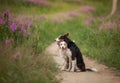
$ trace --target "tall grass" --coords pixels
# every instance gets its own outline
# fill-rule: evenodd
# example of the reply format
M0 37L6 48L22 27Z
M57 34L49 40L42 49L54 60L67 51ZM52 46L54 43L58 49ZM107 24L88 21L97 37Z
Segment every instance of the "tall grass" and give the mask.
M48 56L41 54L37 54L33 51L31 47L33 46L28 46L28 44L23 46L15 48L6 47L1 45L0 48L1 55L0 58L0 67L1 65L0 72L0 82L3 83L17 83L15 82L20 83L27 83L27 82L31 83L35 82L36 83L49 83L47 82L52 83L57 83L57 80L55 78L55 71L57 71L57 68L56 70L55 65L57 64L53 63L53 61L50 56ZM31 43L29 42L29 44L33 44ZM28 43L27 41L26 43Z
M55 77L55 74L57 70L56 65L53 61L52 57L48 55L42 54L43 49L44 45L41 44L45 41L44 40L41 36L38 35L39 33L35 27L36 26L32 26L30 20L27 24L21 24L13 19L13 17L11 17L9 12L6 9L5 13L1 13L0 20L0 41L0 83L34 83L32 82L39 83L58 83L58 82ZM12 18L12 21L9 19ZM27 32L30 31L30 33ZM23 23L25 23L24 21Z

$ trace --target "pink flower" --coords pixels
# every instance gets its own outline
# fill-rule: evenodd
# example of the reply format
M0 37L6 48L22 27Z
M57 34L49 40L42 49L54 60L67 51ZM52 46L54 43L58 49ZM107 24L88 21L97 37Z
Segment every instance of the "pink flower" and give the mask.
M88 25L92 23L94 20L94 18L92 17L90 18L82 24L87 25Z
M63 22L65 20L58 18L53 18L52 21L56 23Z
M95 10L95 8L91 6L84 6L80 7L80 10L84 12L94 12Z
M10 10L8 9L6 9L5 12L6 15L9 15L10 14Z
M14 54L13 57L15 60L19 58L21 55L21 54L22 53L18 52Z
M31 32L28 32L28 35L31 35Z
M109 22L107 25L107 29L109 29L117 27L117 24L113 22Z
M69 15L73 17L77 17L78 15L78 13L74 11L72 12L70 12Z
M93 22L94 20L94 18L92 17L88 19L88 22L89 24Z
M102 15L100 18L100 21L104 22L105 20L105 19Z
M13 23L14 21L14 19L10 17L8 19L9 23Z
M51 3L47 2L49 1L43 0L26 0L26 1L34 4L38 4L44 6L51 6Z
M9 9L6 9L4 15L4 16L7 20L8 21L10 13Z
M3 18L3 15L0 11L0 18Z
M26 31L23 27L21 30L21 31L23 35Z
M10 39L6 39L5 42L5 44L10 44L11 42L11 40Z
M13 23L10 25L10 29L14 32L16 29L17 31L17 25Z
M4 19L0 18L0 24L2 25L6 24L5 23Z
M30 20L27 24L27 26L28 28L32 26L33 22L31 21Z
M45 21L46 19L46 17L44 16L38 16L37 19L41 21Z

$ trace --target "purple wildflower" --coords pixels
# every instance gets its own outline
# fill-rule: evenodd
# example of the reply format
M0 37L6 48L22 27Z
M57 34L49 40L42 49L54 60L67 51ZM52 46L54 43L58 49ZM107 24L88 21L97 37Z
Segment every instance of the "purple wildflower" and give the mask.
M6 24L5 23L4 19L0 18L0 24L2 25Z
M22 20L18 20L20 21L17 21L17 26L22 26Z
M74 11L72 12L70 12L69 15L73 17L77 17L78 15L78 13Z
M38 4L44 6L51 6L51 3L47 2L49 1L43 0L26 0L29 2L34 4Z
M6 23L8 23L8 20L10 16L8 15L10 15L10 11L7 9L6 9L4 14L5 20L6 18Z
M15 60L19 58L21 55L21 54L22 53L18 52L14 54L13 57Z
M53 18L52 21L56 23L63 22L64 20L60 18Z
M6 9L5 12L6 15L9 15L10 14L10 10L8 9Z
M28 21L26 24L28 28L32 26L33 22L32 21Z
M107 29L110 29L114 27L117 27L117 24L113 22L109 22L107 25Z
M120 27L120 23L118 23L117 26Z
M46 19L46 17L44 16L38 16L37 19L41 21L45 21Z
M100 18L101 23L102 22L106 21L105 20L105 19L102 15Z
M93 22L94 20L94 18L92 17L88 19L88 22L89 24Z
M14 21L14 19L9 17L8 19L9 23L13 23Z
M11 40L10 39L6 39L5 42L5 44L10 44L11 42Z
M10 29L14 32L16 29L17 31L17 25L13 23L10 25Z
M29 35L31 35L31 32L26 33Z
M67 13L62 13L61 16L65 18L68 18L69 16L69 14Z
M95 10L95 8L91 6L84 6L80 7L80 10L84 12L94 12Z
M0 13L0 18L3 18L3 16L1 12Z
M21 30L21 31L23 35L26 31L23 27Z
M94 18L92 17L90 18L82 24L87 25L88 25L92 23L94 20Z

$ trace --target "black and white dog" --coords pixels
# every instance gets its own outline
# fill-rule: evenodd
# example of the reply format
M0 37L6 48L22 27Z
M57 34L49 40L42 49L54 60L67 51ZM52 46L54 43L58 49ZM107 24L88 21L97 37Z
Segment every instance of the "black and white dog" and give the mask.
M68 65L67 71L75 71L76 66L76 64L78 68L83 72L87 70L90 71L98 71L94 68L90 69L86 69L84 61L81 53L79 49L75 43L71 40L68 38L69 34L68 32L67 34L59 36L60 37L56 38L56 40L60 49L59 52L60 56L62 56L64 60L62 70L66 70L65 69L67 66ZM68 57L68 61L67 59Z
M57 41L59 42L57 43L59 47L59 55L62 59L63 60L63 64L61 70L66 70L67 68L67 71L75 71L76 63L76 59L72 60L71 56L72 58L72 53L70 49L68 48L67 43L63 40L59 40L61 41Z

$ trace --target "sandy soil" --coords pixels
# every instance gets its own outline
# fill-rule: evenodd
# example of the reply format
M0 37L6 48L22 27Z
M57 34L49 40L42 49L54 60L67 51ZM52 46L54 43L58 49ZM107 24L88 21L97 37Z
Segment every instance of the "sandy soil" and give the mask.
M98 63L95 61L88 58L84 56L84 60L87 68L91 68L93 67L97 69L99 71L97 72L79 72L81 71L74 72L60 71L58 75L56 77L61 80L61 83L120 83L120 76L116 76L119 75L117 72L112 70L106 66ZM53 43L46 48L45 53L52 55L55 61L58 65L59 68L61 65L61 59L58 55L58 47L56 43L55 42Z

